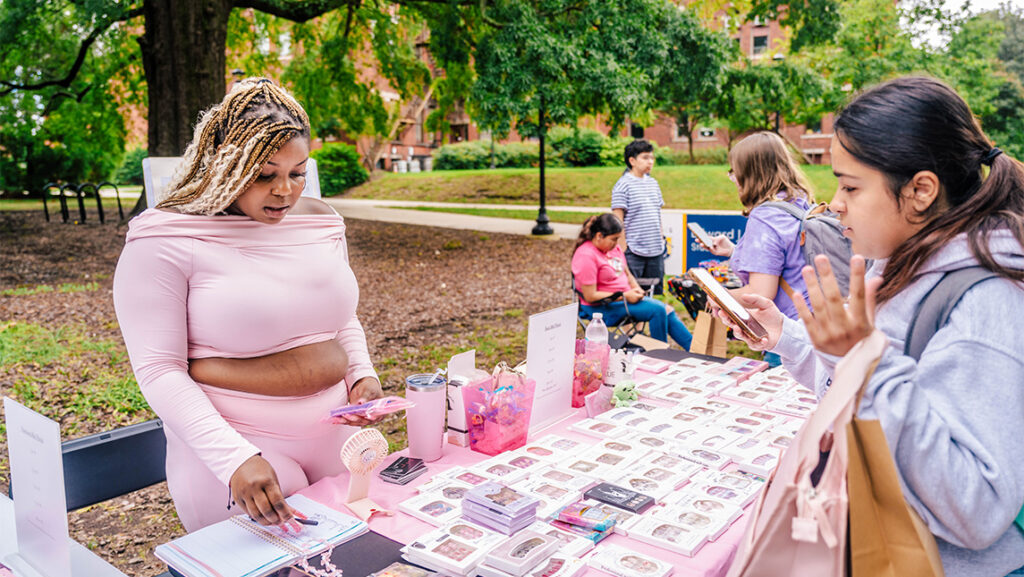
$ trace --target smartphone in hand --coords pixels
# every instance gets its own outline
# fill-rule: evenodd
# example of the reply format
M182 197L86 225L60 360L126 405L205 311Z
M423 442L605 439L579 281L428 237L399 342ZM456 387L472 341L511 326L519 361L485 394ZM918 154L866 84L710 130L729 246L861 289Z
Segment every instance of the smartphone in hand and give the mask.
M743 331L752 341L758 341L769 336L767 332L753 317L748 310L741 305L724 286L719 283L709 271L703 268L698 267L690 269L687 274L704 290L708 297L715 301Z
M687 226L697 241L710 251L714 243L713 239L709 233L699 224L695 222L688 222Z

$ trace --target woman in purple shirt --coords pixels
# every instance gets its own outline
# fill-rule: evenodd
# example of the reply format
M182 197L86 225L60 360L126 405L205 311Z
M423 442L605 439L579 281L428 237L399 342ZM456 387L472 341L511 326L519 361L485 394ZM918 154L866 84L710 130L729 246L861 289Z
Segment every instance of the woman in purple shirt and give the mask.
M806 212L815 202L808 181L789 153L781 137L771 132L759 132L749 136L734 146L729 155L731 180L737 185L740 200L745 208L744 214L749 217L744 234L735 245L725 236L715 236L710 250L714 255L730 257L730 266L745 285L733 290L734 294L757 294L773 300L782 313L796 320L798 316L792 297L799 295L806 300L807 289L800 272L806 263L800 245L800 221L785 211L765 204L774 201L790 202Z

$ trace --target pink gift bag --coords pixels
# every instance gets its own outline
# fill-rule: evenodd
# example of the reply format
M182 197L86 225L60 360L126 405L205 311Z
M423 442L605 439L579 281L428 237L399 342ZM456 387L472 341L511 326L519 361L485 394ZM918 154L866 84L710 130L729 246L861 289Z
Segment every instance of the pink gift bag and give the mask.
M847 520L849 511L847 481L848 456L847 425L856 413L860 391L869 378L888 342L884 334L876 330L852 349L837 365L831 386L783 455L767 486L751 509L747 528L729 572L728 577L775 577L781 575L812 575L818 577L842 577L846 575ZM812 484L811 477L824 451L831 449L817 486Z
M535 385L535 381L526 377L522 370L510 368L503 361L495 369L490 381L477 385L462 387L470 449L490 455L495 455L508 450L512 450L525 445L529 428Z

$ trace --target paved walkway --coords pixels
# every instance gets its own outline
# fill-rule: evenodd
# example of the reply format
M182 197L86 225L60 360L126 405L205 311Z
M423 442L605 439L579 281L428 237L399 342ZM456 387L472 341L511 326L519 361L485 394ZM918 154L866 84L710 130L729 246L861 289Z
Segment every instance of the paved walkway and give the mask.
M530 235L535 222L528 220L478 216L474 215L415 210L409 208L417 206L468 208L517 209L537 210L536 206L450 203L351 199L329 197L323 199L343 216L358 219L440 227L496 233ZM561 223L549 223L555 233L542 238L559 238L576 239L581 225ZM579 207L548 207L549 210L567 210L596 213L605 212L607 208Z
M451 203L424 201L357 199L326 197L324 201L333 206L343 216L359 219L500 233L530 235L535 222L528 220L478 216L465 214L415 210L416 206L521 210L538 210L535 205L488 204L470 203ZM580 228L579 224L549 223L555 234L543 238L558 238L577 239ZM549 206L547 211L566 211L596 214L609 211L608 207ZM696 214L740 214L736 211L688 210L684 212ZM664 212L683 212L666 208Z

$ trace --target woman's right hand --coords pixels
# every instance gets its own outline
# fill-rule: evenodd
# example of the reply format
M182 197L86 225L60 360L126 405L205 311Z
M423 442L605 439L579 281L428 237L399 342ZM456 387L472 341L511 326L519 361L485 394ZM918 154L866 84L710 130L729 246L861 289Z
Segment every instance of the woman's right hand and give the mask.
M235 471L230 480L230 488L234 501L255 521L262 525L284 525L297 531L302 528L294 519L294 511L286 502L281 490L275 471L267 460L258 454L249 458Z
M724 235L717 235L712 238L712 246L707 247L710 252L716 256L731 257L735 246L733 242Z
M713 300L708 300L714 313L732 330L734 335L745 342L750 349L757 351L772 350L781 338L784 316L773 301L762 296L754 294L743 294L736 297L739 302L766 331L768 336L758 341L752 340L728 314L721 310Z
M644 299L646 293L640 288L633 288L623 294L623 297L628 303L633 304L639 302Z

